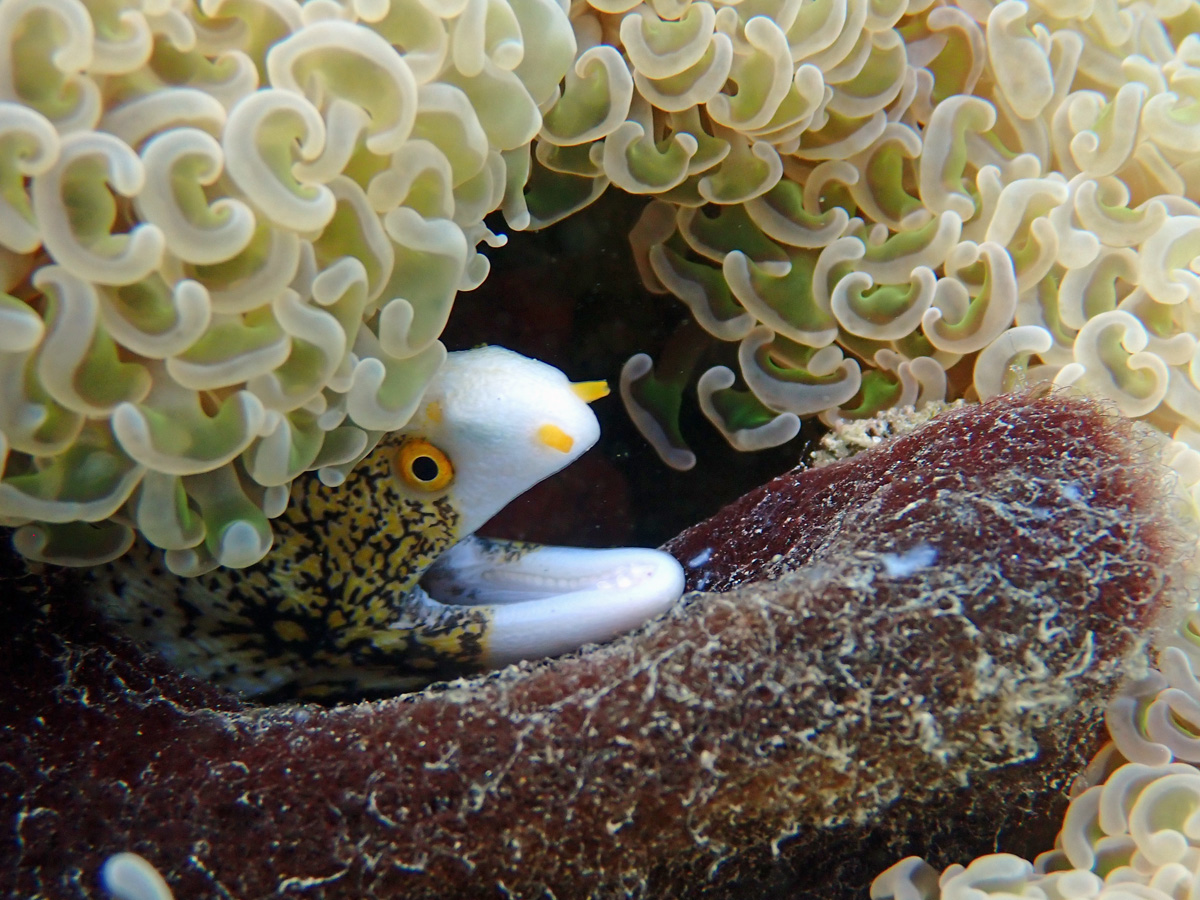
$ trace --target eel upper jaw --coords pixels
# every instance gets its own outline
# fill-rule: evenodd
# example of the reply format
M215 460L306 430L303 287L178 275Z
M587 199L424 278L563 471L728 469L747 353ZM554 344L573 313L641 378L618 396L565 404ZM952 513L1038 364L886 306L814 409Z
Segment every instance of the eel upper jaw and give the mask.
M444 604L486 607L491 621L485 643L484 665L492 666L562 654L588 643L606 641L635 628L667 610L683 594L684 572L677 560L662 551L638 548L590 549L531 545L469 537L442 555L421 580L432 600Z

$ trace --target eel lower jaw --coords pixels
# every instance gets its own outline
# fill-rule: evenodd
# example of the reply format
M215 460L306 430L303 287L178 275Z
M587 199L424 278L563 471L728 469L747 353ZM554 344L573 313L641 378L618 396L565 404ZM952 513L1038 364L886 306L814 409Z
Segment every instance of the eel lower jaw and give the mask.
M639 548L583 549L468 538L445 553L422 579L422 585L436 603L485 607L490 620L482 662L489 667L567 653L589 643L606 641L634 629L670 608L683 593L684 570L672 556L661 551Z

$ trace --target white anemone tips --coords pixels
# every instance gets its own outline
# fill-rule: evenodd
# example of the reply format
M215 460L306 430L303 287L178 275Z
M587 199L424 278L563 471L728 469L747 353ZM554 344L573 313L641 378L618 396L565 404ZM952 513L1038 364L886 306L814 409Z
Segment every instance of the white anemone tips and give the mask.
M1195 269L1200 258L1200 215L1174 216L1148 238L1142 248L1141 282L1152 297L1160 303L1175 304L1188 300L1200 306L1200 274Z
M225 465L248 447L265 424L265 412L259 400L247 391L236 392L224 401L212 417L205 412L197 395L180 390L158 395L162 402L153 393L146 404L122 403L113 411L112 428L125 453L145 466L167 474L186 475L203 473Z
M998 88L1017 115L1024 119L1035 119L1053 98L1054 80L1050 61L1044 48L1029 31L1026 21L1028 10L1026 4L1017 0L1003 0L988 15L986 34L989 59L994 70L1004 74L998 81Z
M349 22L327 20L310 26L275 45L267 55L267 69L272 84L289 92L303 93L313 79L318 80L327 98L342 97L365 110L372 122L366 141L369 151L384 156L399 149L410 135L417 111L417 84L402 55L382 37L367 27Z
M243 192L276 223L293 225L303 232L319 231L329 222L334 213L335 203L333 196L323 184L301 184L292 173L292 145L298 143L300 159L311 160L318 158L325 142L325 126L319 112L302 94L280 91L265 91L249 95L231 110L226 129L231 136L237 135L237 143L229 141L225 170Z
M1004 332L979 353L975 365L973 379L980 400L985 400L1019 386L1019 374L1027 363L1031 354L1047 352L1053 345L1053 338L1044 327L1030 325L1011 328Z
M148 189L138 196L137 204L144 218L162 231L169 246L184 262L210 265L233 258L247 247L254 233L256 221L253 211L245 202L228 197L209 205L201 186L211 184L220 176L224 162L223 150L217 140L199 129L178 128L172 130L150 141L142 154L147 173Z
M1082 384L1113 400L1124 415L1134 417L1145 415L1157 407L1167 393L1169 382L1168 367L1161 357L1146 351L1148 337L1144 326L1131 314L1117 309L1099 315L1089 321L1076 336L1074 357L1083 370Z
M708 336L742 345L741 374L753 393L739 397L722 366L709 367L699 384L704 413L736 447L785 403L778 382L794 383L798 368L850 356L862 364L860 392L850 403L816 410L828 421L923 396L985 398L1030 380L1070 384L1116 400L1120 408L1200 446L1200 366L1193 363L1200 296L1200 167L1191 157L1200 135L1195 113L1200 56L1194 34L1165 26L1187 6L1173 1L1157 9L1145 29L1086 0L1057 3L1006 0L973 8L952 4L812 4L765 13L759 7L694 0L644 2L591 3L614 21L589 14L575 20L585 54L619 41L635 90L623 119L612 120L612 104L588 108L605 123L587 153L543 155L564 173L658 196L632 236L639 269L647 288L679 297ZM649 389L630 408L667 460L679 449L676 401L687 384L671 385L647 421ZM758 326L803 347L804 362L744 358ZM652 376L646 362L637 362L640 385Z
M618 51L610 46L600 45L583 51L567 73L562 97L543 116L541 137L557 146L575 146L603 138L616 129L628 113L633 96L633 81Z
M653 363L648 354L635 354L623 365L619 385L619 393L627 413L645 439L649 442L664 463L674 469L685 471L694 467L696 460L695 454L687 448L678 432L677 423L672 413L678 411L662 405L664 399L659 391L645 392L638 387L644 383L648 387L656 386Z
M357 349L360 359L353 369L346 399L346 409L349 416L356 424L369 431L383 432L396 430L407 423L421 399L425 387L446 358L445 348L438 340L415 355L402 359L390 355L366 334L360 333Z
M310 469L337 481L388 431L405 423L445 354L437 340L458 291L477 287L489 270L476 245L504 243L483 221L498 207L520 219L532 142L578 47L566 9L552 0L474 0L445 4L252 0L246 9L218 0L173 5L159 0L114 13L71 0L8 0L0 6L0 335L0 434L11 457L0 495L17 502L26 472L57 472L94 421L110 435L125 463L156 477L110 513L171 552L175 568L190 571L254 560L269 543L269 530L254 518L253 534L212 512L196 517L203 479L236 469L248 504L276 511L290 481ZM58 549L68 509L92 509L111 484L68 478L46 513ZM626 94L615 114L625 116L633 81L618 52L608 47L609 72ZM22 518L1 499L0 520ZM152 515L150 496L172 501Z
M1011 256L1000 245L990 242L978 245L965 242L957 247L947 264L948 272L981 263L984 269L984 278L956 320L947 320L948 307L939 303L939 296L935 293L932 307L922 315L922 331L933 346L942 351L960 353L977 351L986 346L1012 323L1017 308L1018 290ZM950 279L949 275L938 284L959 288L962 283Z
M848 401L858 392L861 382L861 371L857 361L844 358L840 348L832 344L811 353L801 367L776 358L771 349L777 336L768 328L761 326L752 331L739 345L738 356L742 375L754 393L765 405L779 412L789 412L799 416L810 416L818 412L836 407Z
M127 144L110 135L94 132L65 135L56 164L32 180L30 194L33 211L41 229L43 244L56 261L82 278L100 284L128 284L142 279L159 265L166 245L163 233L151 224L140 224L126 234L114 234L109 187L121 196L134 197L144 188L145 173L142 161ZM79 212L68 214L70 207L79 207Z
M716 366L703 373L697 383L697 392L701 409L707 419L718 429L733 448L742 451L754 451L777 446L793 439L800 431L800 418L792 412L772 414L764 422L746 423L729 421L719 402L721 392L729 391L735 383L735 375L728 367Z
M24 179L43 174L54 165L60 154L61 140L53 125L35 110L12 103L0 103L0 144L22 148L17 152L10 152L10 157L0 169L4 174L5 189L0 195L0 244L16 253L33 253L41 243L41 238L24 184Z
M0 294L0 352L9 353L26 353L34 349L45 335L45 323L29 305L5 294Z

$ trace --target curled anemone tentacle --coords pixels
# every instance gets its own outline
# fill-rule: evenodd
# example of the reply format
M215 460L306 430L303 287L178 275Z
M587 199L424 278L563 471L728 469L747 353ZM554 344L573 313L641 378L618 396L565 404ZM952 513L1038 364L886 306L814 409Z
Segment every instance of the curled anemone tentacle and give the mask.
M777 378L761 378L762 360L746 353L717 390L713 374L698 374L673 390L681 397L694 387L705 416L740 450L762 449L798 431L790 421L768 428L763 408L833 422L946 399L986 400L1008 385L1041 382L1075 385L1199 449L1200 382L1190 362L1200 300L1200 185L1196 1L1064 2L1011 0L874 3L869 0L746 3L687 0L641 3L574 0L570 14L577 30L620 45L634 85L627 109L605 118L607 134L589 135L591 170L563 165L582 151L557 131L542 131L535 154L579 195L578 177L655 198L630 237L646 289L679 298L713 339L742 344L757 327L859 366L862 384L852 400L833 391L809 396L820 408L781 406ZM668 467L693 466L688 434L672 434L680 403L639 405L632 419Z
M156 0L96 4L65 0L0 0L0 382L0 524L17 528L14 546L29 559L85 567L120 556L138 535L164 553L167 567L182 575L258 563L276 542L271 522L293 479L314 470L327 482L342 480L383 434L404 427L446 352L438 340L457 295L484 282L490 264L478 247L505 243L483 220L502 207L513 229L529 224L522 191L543 108L553 101L561 119L587 98L554 98L578 51L566 5L551 0L479 2L237 0Z
M181 669L250 695L329 697L413 688L440 678L572 650L586 643L611 639L667 609L683 592L683 571L670 555L643 549L581 550L477 539L471 535L514 497L571 462L595 443L600 428L587 404L608 392L603 382L570 383L560 371L500 347L449 354L405 429L387 435L344 483L332 488L313 477L296 483L289 508L276 524L277 544L266 560L244 569L221 569L189 579L166 572L146 543L93 574L93 596L107 615Z

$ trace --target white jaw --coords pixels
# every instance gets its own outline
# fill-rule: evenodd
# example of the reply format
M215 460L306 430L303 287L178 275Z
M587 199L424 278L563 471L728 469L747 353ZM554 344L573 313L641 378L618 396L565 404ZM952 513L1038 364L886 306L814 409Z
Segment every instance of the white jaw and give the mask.
M532 545L471 537L444 553L421 581L432 601L443 605L483 607L491 620L483 661L488 667L570 652L587 643L606 641L637 627L668 609L683 594L684 570L672 556L660 551L640 548L588 549Z

